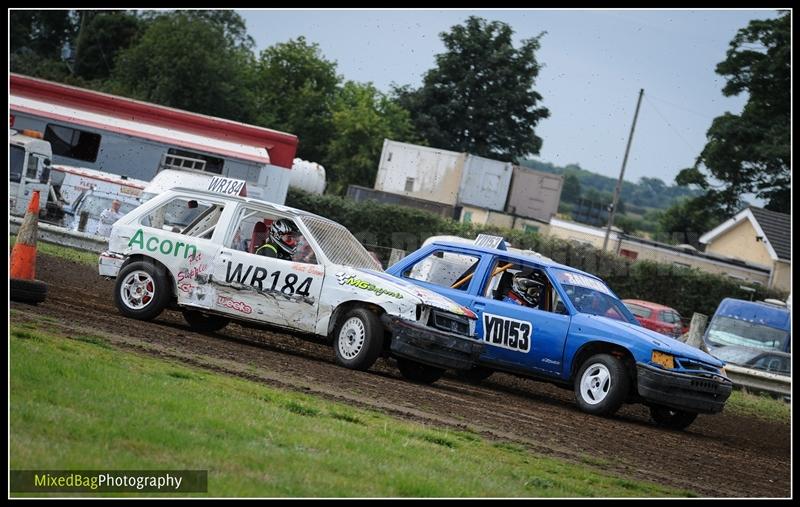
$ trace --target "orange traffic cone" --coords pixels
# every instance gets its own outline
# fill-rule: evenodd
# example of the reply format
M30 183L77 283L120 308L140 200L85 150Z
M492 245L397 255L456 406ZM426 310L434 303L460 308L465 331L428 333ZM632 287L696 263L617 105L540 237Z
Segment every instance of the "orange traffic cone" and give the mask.
M11 252L10 279L10 300L35 304L44 301L47 291L47 284L35 279L36 245L38 230L38 215L40 198L39 191L34 191L25 216L17 234L17 238Z

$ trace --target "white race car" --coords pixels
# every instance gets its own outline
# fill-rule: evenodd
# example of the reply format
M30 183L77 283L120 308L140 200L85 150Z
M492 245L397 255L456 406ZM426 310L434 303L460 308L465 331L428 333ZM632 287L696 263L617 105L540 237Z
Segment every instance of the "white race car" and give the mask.
M219 330L232 320L277 326L304 334L326 337L333 345L338 363L350 369L366 370L382 355L396 357L401 373L411 380L429 383L438 379L445 369L471 369L484 346L474 338L476 314L452 300L384 273L379 264L346 228L337 223L307 212L254 199L200 190L177 188L158 195L125 215L112 228L108 250L99 257L99 274L116 279L115 304L124 316L144 320L154 319L168 306L178 307L191 327L204 333ZM293 231L281 248L269 234L276 220ZM257 254L267 250L278 253L276 258ZM258 248L269 242L273 247Z

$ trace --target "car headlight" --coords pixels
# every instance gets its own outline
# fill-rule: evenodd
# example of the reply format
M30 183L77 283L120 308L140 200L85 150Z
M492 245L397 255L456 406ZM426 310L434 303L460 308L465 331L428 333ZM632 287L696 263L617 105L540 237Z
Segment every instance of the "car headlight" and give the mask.
M669 354L654 350L652 353L651 360L652 362L661 366L667 369L672 369L675 367L675 363L674 356Z

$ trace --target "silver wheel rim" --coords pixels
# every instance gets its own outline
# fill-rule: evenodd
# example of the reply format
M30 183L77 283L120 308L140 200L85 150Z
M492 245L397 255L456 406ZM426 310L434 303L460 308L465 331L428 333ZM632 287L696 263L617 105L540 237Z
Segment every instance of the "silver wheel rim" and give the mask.
M584 402L590 405L595 405L602 402L608 395L612 386L611 375L607 367L601 363L595 363L588 367L584 372L580 381L580 395Z
M145 271L141 270L137 270L130 273L124 278L120 287L120 294L122 302L129 308L136 310L140 310L148 306L155 296L155 280Z
M364 323L357 317L352 317L344 322L340 330L338 338L338 349L341 356L349 360L355 358L362 349L365 341L366 332Z

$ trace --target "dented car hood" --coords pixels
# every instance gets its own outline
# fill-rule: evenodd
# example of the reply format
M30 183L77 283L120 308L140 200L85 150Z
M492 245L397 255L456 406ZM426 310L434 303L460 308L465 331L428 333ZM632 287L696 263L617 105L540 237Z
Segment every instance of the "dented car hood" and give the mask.
M385 289L384 293L390 291L404 297L409 297L418 299L420 303L428 306L456 314L465 316L471 319L477 319L476 314L467 308L441 295L429 290L383 272L365 269L348 268L348 270L358 274L359 278L372 283L378 288Z

